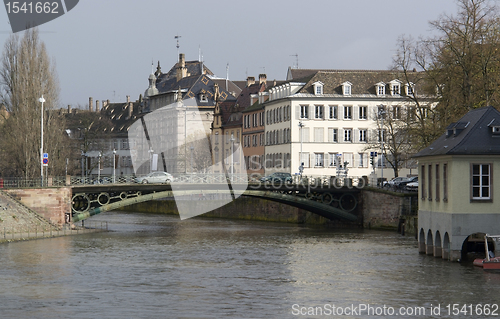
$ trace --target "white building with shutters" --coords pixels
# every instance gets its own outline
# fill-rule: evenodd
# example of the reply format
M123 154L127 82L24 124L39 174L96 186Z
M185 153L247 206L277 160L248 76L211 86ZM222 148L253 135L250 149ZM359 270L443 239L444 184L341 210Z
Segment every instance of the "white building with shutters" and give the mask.
M353 177L368 176L374 171L370 163L370 151L381 153L381 131L379 111L383 110L395 115L402 114L401 110L411 107L413 103L411 97L418 91L418 85L404 81L402 75L394 71L357 71L319 70L289 69L287 82L260 93L259 101L265 106L265 175L275 172L288 172L293 175L299 172L299 166L303 163L304 169L303 174L309 176L336 176L339 166L347 162L348 175ZM392 167L386 164L383 173L384 178L390 179L394 174ZM418 173L410 166L400 171L399 176ZM378 167L375 174L380 177L383 171ZM376 162L380 164L380 155Z

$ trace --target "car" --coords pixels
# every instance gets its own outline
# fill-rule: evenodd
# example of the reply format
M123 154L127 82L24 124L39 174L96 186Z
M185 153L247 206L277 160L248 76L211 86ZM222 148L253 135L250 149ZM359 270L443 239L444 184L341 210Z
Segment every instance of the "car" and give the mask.
M396 177L391 180L386 182L384 182L383 186L385 187L394 188L398 188L400 183L405 182L409 179L405 177Z
M166 172L153 172L141 177L137 177L135 180L136 183L148 184L149 183L169 183L173 181L174 181L174 177L170 174Z
M418 176L413 176L411 177L410 177L405 181L400 182L398 185L399 188L404 189L405 189L406 185L410 183L417 182L418 180Z
M266 176L262 177L260 180L261 182L282 183L292 183L292 175L289 173L280 172L276 172Z
M412 182L407 184L406 185L404 189L408 191L412 191L413 192L418 191L418 189L419 183L417 178L417 181Z

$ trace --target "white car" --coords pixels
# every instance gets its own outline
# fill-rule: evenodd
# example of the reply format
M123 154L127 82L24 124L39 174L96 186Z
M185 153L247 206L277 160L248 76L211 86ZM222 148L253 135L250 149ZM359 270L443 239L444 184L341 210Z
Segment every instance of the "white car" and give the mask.
M142 177L135 178L137 179L134 180L138 183L146 184L151 183L169 183L173 181L174 181L174 179L172 175L166 172L152 172L147 175Z

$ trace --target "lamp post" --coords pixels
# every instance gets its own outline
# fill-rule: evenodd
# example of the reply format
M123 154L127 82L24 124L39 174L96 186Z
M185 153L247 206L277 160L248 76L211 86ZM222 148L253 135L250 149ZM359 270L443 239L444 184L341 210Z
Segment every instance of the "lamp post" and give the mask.
M116 183L116 149L113 149L113 183Z
M233 144L235 140L233 134L231 134L231 139L230 137L231 145L231 182L233 181L234 167L233 148L234 148Z
M300 120L298 125L300 129L300 148L299 161L300 165L299 166L299 171L302 178L303 166L302 157L303 151L302 146L303 148L303 127L305 126L302 121L301 122Z
M149 156L150 170L150 174L152 172L153 164L153 152L154 152L150 146L149 152L148 150Z
M39 98L39 102L41 102L41 139L40 158L41 177L41 187L43 187L43 178L44 180L43 171L43 105L45 101L42 94L42 96L43 97Z
M383 107L382 105L378 113L380 118L381 118L381 134L380 132L381 140L381 186L385 185L384 184L383 176L384 168L384 138L385 140L384 131L384 117L386 113L386 112Z
M193 164L193 154L194 148L191 144L190 148L191 154L191 173L194 173Z
M97 182L100 184L101 182L100 177L100 173L101 167L100 169L101 156L102 156L101 152L99 152L98 157L98 178Z

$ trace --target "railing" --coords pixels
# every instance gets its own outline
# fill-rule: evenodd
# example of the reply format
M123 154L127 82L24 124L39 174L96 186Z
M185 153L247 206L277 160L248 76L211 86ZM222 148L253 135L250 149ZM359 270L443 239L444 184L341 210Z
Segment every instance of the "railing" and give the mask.
M71 176L48 177L44 180L43 187L57 187L87 185L123 184L137 183L134 175L121 175L116 177L114 181L112 176L91 177ZM223 174L191 174L174 174L174 182L179 183L229 183L264 183L260 180L263 176L259 174L232 174L227 175ZM339 178L335 176L323 175L292 175L292 179L291 184L316 186L351 187L363 188L368 185L368 179L361 177L349 176L345 178L343 177ZM0 179L0 189L5 188L35 188L43 186L40 179L27 180L20 178L7 178L5 179Z
M72 228L64 227L61 229L57 229L54 227L47 227L37 226L25 227L17 225L18 226L4 227L0 228L0 241L23 240L38 238L44 238L55 237L88 233L106 231L108 230L108 223L105 221L93 222L87 221L84 223L85 227L80 227Z

